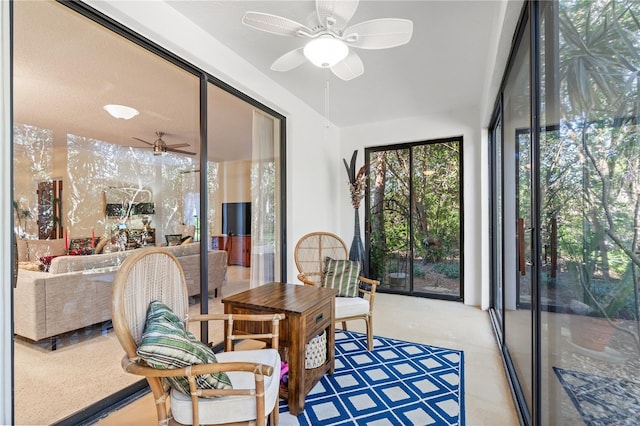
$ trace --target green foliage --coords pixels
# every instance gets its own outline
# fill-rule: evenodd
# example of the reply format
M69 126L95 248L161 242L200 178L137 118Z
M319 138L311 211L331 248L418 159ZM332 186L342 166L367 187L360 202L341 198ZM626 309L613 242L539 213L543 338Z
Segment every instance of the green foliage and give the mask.
M620 319L637 320L637 315L636 300L634 294L634 285L635 281L634 270L634 265L630 263L627 264L627 268L624 274L619 280L609 281L601 279L595 279L586 269L586 265L571 263L570 268L574 273L578 273L581 277L574 281L580 283L581 297L576 300L581 303L572 305L575 311L575 305L583 309L578 313L580 314L597 317L605 317L611 319Z
M638 311L634 294L635 275L633 270L635 267L632 263L628 263L628 269L619 282L612 284L611 289L603 288L600 290L610 297L610 299L604 308L605 314L610 318L637 320Z
M460 274L459 263L437 263L433 265L435 271L444 275L448 278L459 278Z
M424 268L419 265L414 265L413 274L414 277L419 277L421 278L426 276L426 272L424 269Z
M375 278L381 281L385 273L384 270L384 250L382 244L373 244L376 240L372 237L372 242L369 257L370 276ZM377 240L378 242L381 240Z

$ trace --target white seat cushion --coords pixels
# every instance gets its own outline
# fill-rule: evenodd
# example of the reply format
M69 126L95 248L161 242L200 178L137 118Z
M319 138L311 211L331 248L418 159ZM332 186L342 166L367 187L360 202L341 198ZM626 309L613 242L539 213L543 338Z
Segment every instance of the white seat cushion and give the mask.
M255 396L230 396L211 398L199 398L199 415L201 424L220 424L253 420L256 412ZM277 351L273 349L264 349L260 350L252 350L217 353L216 357L219 363L230 362L253 362L273 366L273 374L269 377L265 376L265 418L271 412L279 395L280 369L281 360ZM178 422L184 424L192 424L191 397L173 389L171 389L171 409L174 419ZM229 372L228 375L234 389L255 389L254 373L236 372Z
M335 297L335 318L338 319L352 316L357 315L361 315L365 314L369 312L369 301L360 297Z

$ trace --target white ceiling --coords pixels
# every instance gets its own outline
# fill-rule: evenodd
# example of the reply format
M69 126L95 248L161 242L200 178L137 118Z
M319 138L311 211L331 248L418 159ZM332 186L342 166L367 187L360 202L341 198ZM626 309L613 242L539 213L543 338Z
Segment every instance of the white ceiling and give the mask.
M246 11L258 11L282 16L303 23L315 18L315 4L313 0L295 1L207 1L169 0L168 4L320 113L325 114L325 81L329 75L329 119L339 127L349 126L398 118L448 112L477 106L481 103L486 82L492 79L491 52L493 24L503 2L474 0L460 1L380 1L362 0L349 24L377 18L401 18L413 20L414 26L413 36L408 44L391 49L377 50L356 49L366 68L363 75L345 83L332 74L309 63L285 73L270 70L271 63L286 52L304 45L305 39L271 34L242 25L241 18Z
M304 39L267 34L241 24L242 15L249 10L275 14L306 23L316 10L312 0L288 1L194 1L180 0L167 3L321 114L325 116L325 81L329 79L328 117L338 128L405 117L450 113L492 102L495 95L488 93L499 81L503 67L495 61L505 61L517 14L512 13L501 39L500 54L495 52L496 20L505 2L477 0L457 1L362 1L349 24L385 17L412 19L414 25L413 37L407 45L385 50L357 50L366 68L363 75L345 83L326 71L307 63L287 73L270 71L270 64L285 52L303 45ZM22 1L15 3L14 54L14 115L16 121L51 129L62 142L69 133L127 145L139 145L131 137L153 141L155 130L165 131L167 144L186 142L190 144L185 150L198 152L198 79L137 46L55 3ZM251 134L251 107L217 88L209 102L209 143L214 145L213 156L229 159L249 158ZM140 109L141 115L127 122L112 119L101 109L105 103L121 103ZM140 7L154 8L154 1L140 1Z

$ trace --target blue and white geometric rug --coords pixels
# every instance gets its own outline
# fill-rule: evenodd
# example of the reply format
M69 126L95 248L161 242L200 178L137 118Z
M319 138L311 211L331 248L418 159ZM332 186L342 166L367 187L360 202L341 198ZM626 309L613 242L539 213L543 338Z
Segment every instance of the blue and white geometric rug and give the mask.
M624 379L610 378L561 368L553 367L555 373L586 425L614 425L618 426L627 425L637 426L640 422L640 383Z
M366 334L337 330L335 341L335 370L333 375L325 375L306 397L304 411L297 418L289 413L285 400L280 401L280 425L465 425L463 351L454 350L380 337L374 337L374 350L370 352L366 350Z

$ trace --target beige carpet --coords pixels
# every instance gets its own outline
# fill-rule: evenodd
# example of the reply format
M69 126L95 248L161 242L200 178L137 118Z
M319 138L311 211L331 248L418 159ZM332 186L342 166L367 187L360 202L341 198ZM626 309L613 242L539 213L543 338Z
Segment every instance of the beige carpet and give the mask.
M17 425L46 425L56 422L138 380L138 378L122 371L120 364L123 352L113 331L103 331L98 327L92 327L63 336L59 341L57 351L52 351L48 348L49 342L35 343L16 338L15 343L15 380L14 384L15 400L15 421ZM222 297L209 300L209 313L222 312L221 298L249 288L248 280L241 278L234 282L230 273L229 282L222 287ZM222 341L223 331L221 323L218 327L209 327L210 341L217 342ZM199 337L199 324L191 324L190 330ZM199 303L191 305L191 313L199 313Z

